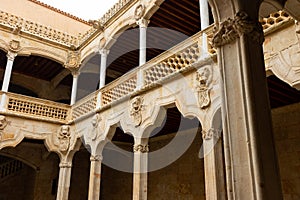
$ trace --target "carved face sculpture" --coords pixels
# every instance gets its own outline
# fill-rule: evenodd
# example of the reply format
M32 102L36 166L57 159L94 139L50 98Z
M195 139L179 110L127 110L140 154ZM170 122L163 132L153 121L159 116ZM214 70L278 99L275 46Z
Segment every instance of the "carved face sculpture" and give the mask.
M140 97L135 97L132 101L132 111L135 112L139 112L141 110L142 100Z
M60 151L64 152L68 150L69 149L70 139L70 127L66 125L62 125L64 126L61 126L61 129L58 136L60 144L59 142L59 145Z
M97 114L93 116L92 121L92 125L93 127L97 127L98 126L99 116L98 114Z
M5 116L1 115L0 116L0 130L3 130L7 125L7 121Z
M205 67L204 68L200 68L198 71L197 78L200 84L200 86L204 86L204 88L207 84L207 82L209 74L209 70Z

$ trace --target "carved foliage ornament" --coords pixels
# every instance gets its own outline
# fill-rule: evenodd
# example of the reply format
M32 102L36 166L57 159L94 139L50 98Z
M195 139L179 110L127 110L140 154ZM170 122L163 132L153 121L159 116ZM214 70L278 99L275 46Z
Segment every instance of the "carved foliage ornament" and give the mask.
M130 115L132 118L134 122L135 126L140 126L140 125L142 122L142 115L143 101L142 97L138 96L136 97L135 97L131 100L130 105Z
M141 19L143 16L145 12L145 6L141 4L139 4L136 8L134 12L134 18L137 20Z
M134 145L133 150L134 152L138 152L145 153L149 152L149 145L145 145L139 144L138 145Z
M258 21L252 20L245 12L241 11L236 14L236 15L233 19L229 18L225 21L220 24L218 31L216 25L214 28L214 33L215 31L212 41L212 45L215 47L219 47L230 43L234 41L241 36L245 35L249 36L252 40L259 43L260 44L262 44L264 40L263 29L261 25Z
M205 67L201 67L196 73L196 90L198 93L198 101L201 108L203 109L209 106L211 102L210 95L210 86L212 78L212 71L210 66L203 66Z

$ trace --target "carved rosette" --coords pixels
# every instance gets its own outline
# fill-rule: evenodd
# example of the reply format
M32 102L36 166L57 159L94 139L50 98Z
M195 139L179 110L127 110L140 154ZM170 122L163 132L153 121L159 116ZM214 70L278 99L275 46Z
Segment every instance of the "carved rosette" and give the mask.
M134 12L134 18L137 20L139 20L144 16L145 12L145 6L143 4L139 4L136 8Z
M71 137L70 126L68 125L62 125L59 130L54 136L53 141L54 139L54 143L58 148L60 152L64 153L68 152L68 151L70 147L70 141Z
M73 75L77 75L78 73L78 72L80 65L80 52L76 51L69 51L68 54L67 58L67 62L64 64L65 68L69 69L71 71Z
M211 140L212 138L216 138L216 139L220 138L221 134L221 130L212 128L207 131L203 130L202 131L202 138L205 140Z
M244 35L245 35L249 36L252 40L260 44L262 44L264 40L263 28L259 22L251 19L248 15L248 14L242 11L239 11L233 19L229 18L225 21L220 24L218 28L215 25L214 29L214 33L215 31L212 41L212 45L215 47L219 47L230 43L234 41L238 38Z
M196 75L196 90L198 94L198 101L200 108L205 109L203 108L207 108L210 104L211 102L210 93L210 86L212 78L212 74L211 67L209 66L205 66L197 70Z
M135 97L131 100L130 105L130 115L132 119L133 120L136 127L141 125L142 121L142 114L143 102L143 98L139 96Z
M138 144L133 146L133 151L136 152L146 153L149 152L149 145Z

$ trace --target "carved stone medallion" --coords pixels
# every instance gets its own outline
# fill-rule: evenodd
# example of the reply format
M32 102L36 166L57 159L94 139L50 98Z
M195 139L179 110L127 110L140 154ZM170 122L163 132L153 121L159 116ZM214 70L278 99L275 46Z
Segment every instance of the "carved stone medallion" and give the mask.
M14 139L15 138L15 134L10 132L6 130L6 128L9 123L4 115L0 115L0 142L3 141L11 139Z
M142 122L142 115L143 101L142 97L138 96L136 97L135 97L131 100L130 105L130 115L132 118L134 122L135 126L140 126L140 125Z
M219 25L219 30L215 25L214 29L214 33L215 31L212 41L212 45L215 47L219 47L230 43L234 41L238 38L243 35L247 35L248 36L254 41L260 43L258 44L262 44L264 40L263 29L261 25L258 21L252 20L245 12L241 11L236 14L237 15L233 18L235 19L228 18L227 20L223 22Z
M14 52L14 53L19 51L21 47L20 46L20 42L16 40L11 40L9 43L9 50L13 52Z
M145 8L144 5L140 4L136 7L134 14L134 18L137 20L141 19L143 16L145 12Z
M209 66L205 66L201 68L196 72L196 90L198 93L198 101L201 108L203 109L209 106L211 102L210 95L210 90L209 86L211 82L212 73L210 68Z

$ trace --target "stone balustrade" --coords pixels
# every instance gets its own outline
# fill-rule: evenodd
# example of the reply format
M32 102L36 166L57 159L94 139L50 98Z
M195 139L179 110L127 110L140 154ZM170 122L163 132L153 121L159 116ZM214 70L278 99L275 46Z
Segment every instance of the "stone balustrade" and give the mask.
M2 112L4 112L8 114L13 115L32 118L39 120L54 121L52 122L66 123L69 118L68 118L70 111L70 106L68 105L42 99L35 98L11 93L1 93L2 100L7 102L1 102L1 105L5 105ZM6 95L6 99L2 97L4 95Z

